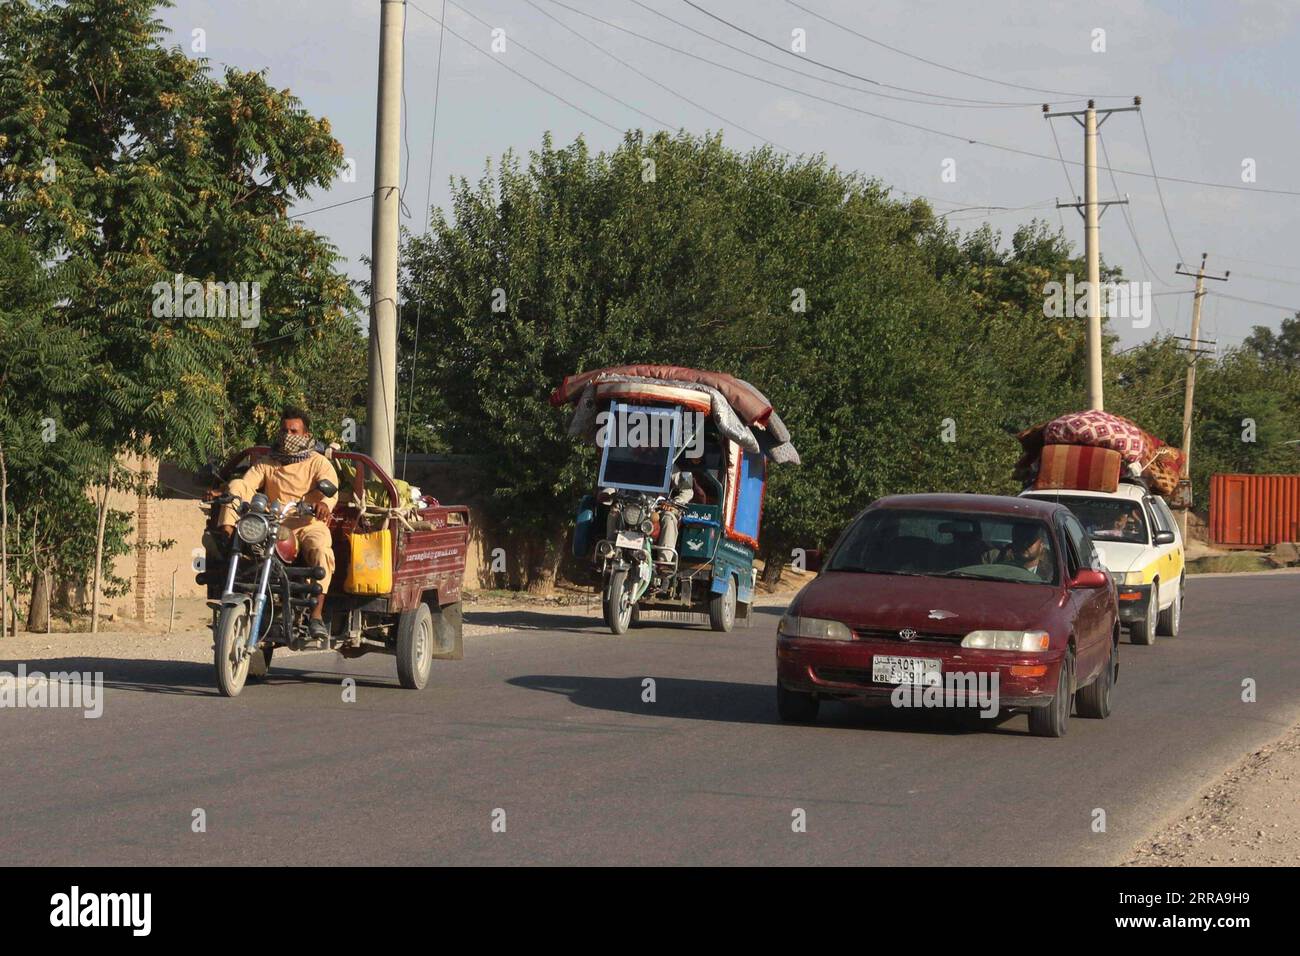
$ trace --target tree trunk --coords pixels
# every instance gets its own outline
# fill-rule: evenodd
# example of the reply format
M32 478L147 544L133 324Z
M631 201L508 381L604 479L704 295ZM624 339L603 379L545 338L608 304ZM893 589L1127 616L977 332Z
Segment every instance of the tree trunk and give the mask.
M8 529L7 486L7 468L3 445L0 442L0 639L8 635L8 589L9 577L7 541Z
M762 584L770 590L774 590L779 585L786 562L786 553L780 549L773 549L764 554L764 566L761 578Z
M91 633L98 633L100 601L100 584L109 493L113 474L113 460L109 461L102 497L97 501L98 513L95 554L95 560L92 577L91 626Z
M36 633L44 626L47 632L49 628L50 596L48 575L38 568L33 574L31 595L29 602L26 623L26 630L31 633Z
M526 549L526 589L529 594L540 596L549 596L553 593L558 570L562 558L563 531L549 537L539 535L531 536Z
M29 633L36 633L41 626L43 620L48 620L49 602L48 578L41 566L39 534L39 508L33 512L30 536L31 544L31 557L33 568L31 589L27 612L26 629Z

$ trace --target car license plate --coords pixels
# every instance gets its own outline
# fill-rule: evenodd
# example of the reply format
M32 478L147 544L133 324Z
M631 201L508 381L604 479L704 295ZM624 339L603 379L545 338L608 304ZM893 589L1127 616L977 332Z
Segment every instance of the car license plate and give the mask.
M937 659L877 655L873 657L872 678L874 682L893 684L936 685L941 683L941 661Z
M618 531L616 538L616 545L620 548L629 548L639 550L643 548L645 537L644 533L640 532Z

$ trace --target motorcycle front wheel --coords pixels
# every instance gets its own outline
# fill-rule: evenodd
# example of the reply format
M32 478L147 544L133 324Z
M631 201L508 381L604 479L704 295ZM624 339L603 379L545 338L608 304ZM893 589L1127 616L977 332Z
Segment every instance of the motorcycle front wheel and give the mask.
M621 569L612 572L607 583L602 600L605 623L616 636L626 633L631 623L633 605L627 585L627 569Z
M240 693L248 676L251 656L243 652L249 636L251 621L246 605L226 606L222 611L214 636L214 663L219 691L225 697L235 697Z

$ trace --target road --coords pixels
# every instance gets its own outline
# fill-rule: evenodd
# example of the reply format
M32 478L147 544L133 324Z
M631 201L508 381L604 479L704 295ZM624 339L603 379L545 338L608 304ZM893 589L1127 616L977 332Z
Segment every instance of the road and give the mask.
M235 701L216 697L208 665L150 661L33 662L28 667L101 669L109 686L101 719L66 710L0 710L0 764L6 769L0 857L5 864L1011 864L1103 864L1117 861L1220 771L1283 732L1300 716L1300 575L1192 579L1181 637L1146 648L1123 644L1115 713L1107 721L1074 720L1064 740L1031 738L1022 715L974 733L939 715L832 704L814 727L779 723L773 698L775 607L728 636L680 625L648 626L616 639L591 618L544 618L545 630L514 631L467 640L465 661L437 663L429 690L418 693L397 689L391 658L374 655L349 663L329 653L278 657L267 685L251 685ZM1244 678L1257 681L1258 702L1241 702ZM340 680L356 677L356 701L345 702ZM644 678L654 679L655 702L643 702ZM1105 810L1105 832L1094 832L1097 808ZM202 809L206 830L194 833L195 811ZM791 825L802 809L805 832Z

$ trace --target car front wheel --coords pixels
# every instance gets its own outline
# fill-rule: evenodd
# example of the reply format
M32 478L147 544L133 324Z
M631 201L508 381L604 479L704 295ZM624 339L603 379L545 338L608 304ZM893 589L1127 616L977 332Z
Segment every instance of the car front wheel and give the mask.
M1069 652L1059 668L1056 692L1050 705L1031 709L1029 713L1029 728L1033 736L1060 738L1066 735L1073 702L1073 696L1070 689L1072 685L1074 660L1072 653Z
M816 719L819 709L819 699L811 694L789 690L778 683L776 691L778 712L781 719L787 722L810 722Z
M1157 606L1155 595L1157 586L1153 583L1151 590L1147 597L1141 618L1133 620L1129 625L1130 639L1133 644L1148 646L1152 645L1156 642Z

